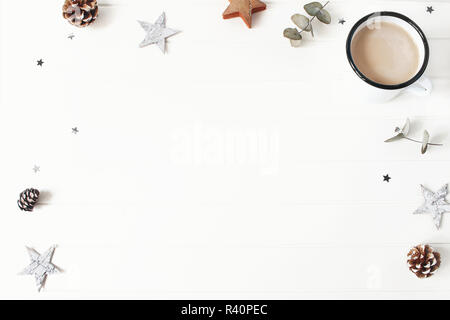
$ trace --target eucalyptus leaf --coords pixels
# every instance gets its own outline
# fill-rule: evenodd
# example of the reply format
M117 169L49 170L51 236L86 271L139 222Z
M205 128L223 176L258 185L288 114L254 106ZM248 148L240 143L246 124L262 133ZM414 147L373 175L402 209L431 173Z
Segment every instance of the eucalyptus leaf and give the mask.
M409 118L407 118L405 123L401 131L404 135L407 135L409 132L410 126L410 122Z
M312 16L316 16L320 11L323 7L321 3L317 2L312 2L305 5L304 6L305 11L310 15Z
M428 134L427 130L424 130L422 142L422 146L421 151L423 155L427 150L428 145L429 141L429 132Z
M395 131L396 135L384 141L386 142L390 142L398 140L403 138L413 142L421 144L421 153L423 154L427 152L428 146L442 146L442 144L432 143L430 141L430 135L427 130L423 130L423 135L421 140L411 138L407 135L410 130L410 120L407 118L402 128L398 127L395 128Z
M299 14L295 14L291 16L291 18L292 22L296 25L302 30L307 31L311 31L311 26L309 18L303 15Z
M403 133L400 133L395 136L384 141L384 142L388 143L389 142L395 141L401 139L405 137Z
M316 15L317 19L323 23L328 24L332 23L331 22L331 17L330 13L326 10L325 9L321 9Z
M296 28L286 28L283 33L284 37L285 37L291 40L301 40L302 38L301 34L299 32Z
M294 47L300 47L301 43L302 40L294 40L290 39L291 46Z

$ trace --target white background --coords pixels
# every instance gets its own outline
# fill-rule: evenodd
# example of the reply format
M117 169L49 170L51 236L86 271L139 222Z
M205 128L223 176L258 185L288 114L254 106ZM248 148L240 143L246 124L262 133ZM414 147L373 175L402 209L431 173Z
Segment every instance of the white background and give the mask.
M450 180L450 58L450 4L445 1L332 1L328 7L333 19L331 26L317 23L315 41L306 36L302 48L292 48L282 34L284 28L293 26L290 15L303 12L303 2L291 0L267 0L267 10L254 15L253 28L248 30L241 19L222 20L228 0L102 0L98 22L83 30L71 26L60 16L63 0L27 1L0 0L0 200L0 298L11 298L450 298L450 217L444 215L441 230L436 231L429 215L417 216L411 214L422 202L420 183L435 191ZM360 102L346 79L352 75L343 47L350 27L363 15L378 10L395 10L408 16L421 26L430 41L431 57L427 73L435 86L431 97L421 98L405 95L381 105ZM37 294L33 277L17 275L30 262L24 246L31 246L42 252L55 243L58 247L52 261L66 272L49 277L45 290ZM419 280L405 267L408 248L419 243L430 243L442 253L442 266L432 279ZM169 27L183 31L169 39L165 56L156 46L137 48L145 33L135 20L155 21L165 10ZM421 156L420 145L410 142L382 143L407 116L412 120L412 135L420 137L423 129L429 130L433 142L445 143ZM20 212L16 203L19 193L29 186L45 191L41 206L32 213ZM393 177L390 183L382 182L385 173ZM435 10L431 15L425 11L431 4ZM41 58L45 61L42 68L35 64ZM344 25L336 23L340 17L347 21ZM72 127L78 127L79 134L72 134ZM33 165L41 166L35 175Z

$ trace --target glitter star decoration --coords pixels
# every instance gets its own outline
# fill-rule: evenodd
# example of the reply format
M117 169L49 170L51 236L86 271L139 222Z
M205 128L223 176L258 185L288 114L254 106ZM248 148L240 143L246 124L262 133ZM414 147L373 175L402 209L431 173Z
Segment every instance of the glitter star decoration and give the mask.
M75 128L72 128L72 132L73 134L77 134L79 131L77 127L73 127Z
M389 182L391 178L388 174L387 175L383 175L383 181Z
M248 28L251 28L252 22L252 14L266 9L266 4L259 0L229 0L230 4L223 13L223 19L228 19L237 17L241 17L243 21L244 21Z
M142 21L137 21L145 31L146 33L145 39L140 43L140 47L142 48L149 45L153 44L157 44L161 51L165 54L166 44L166 40L167 38L176 34L181 31L174 30L166 27L166 17L164 11L154 24Z
M70 40L74 40L73 39L75 36L73 33L71 34L69 34L67 38L69 38Z
M427 6L427 10L426 11L431 14L434 10L432 6Z
M346 21L342 18L340 19L339 19L338 23L344 25L344 24Z
M36 165L33 167L34 174L35 173L36 173L40 171L40 167Z
M56 246L52 246L43 254L39 254L36 250L27 247L31 262L20 274L27 275L34 275L35 279L38 290L39 292L44 286L48 275L61 272L61 270L51 262Z
M45 62L41 59L37 61L37 65L42 67L44 63Z
M427 213L431 214L434 223L437 229L439 229L441 222L442 214L446 212L450 212L450 205L445 199L448 193L448 183L442 187L437 192L433 192L421 185L422 192L425 200L424 204L415 211L414 214L422 214Z

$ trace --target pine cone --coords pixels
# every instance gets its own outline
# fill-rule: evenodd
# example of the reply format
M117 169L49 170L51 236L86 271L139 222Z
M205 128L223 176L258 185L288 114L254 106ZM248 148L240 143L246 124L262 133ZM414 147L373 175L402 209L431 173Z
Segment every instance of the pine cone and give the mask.
M98 15L98 9L97 0L65 0L63 7L63 17L67 20L73 25L80 27L85 27L95 21Z
M20 194L20 198L17 202L19 207L22 211L32 211L39 198L39 191L36 189L31 188L25 190Z
M410 270L419 278L426 278L432 276L437 269L439 268L440 264L440 254L428 245L419 245L409 250L407 262Z

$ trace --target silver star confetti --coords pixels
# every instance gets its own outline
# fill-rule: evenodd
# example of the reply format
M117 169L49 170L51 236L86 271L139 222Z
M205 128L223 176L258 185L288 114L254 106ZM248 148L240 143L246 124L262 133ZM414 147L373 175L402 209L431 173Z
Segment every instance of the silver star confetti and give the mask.
M53 254L55 250L56 246L52 246L51 248L47 250L44 254L40 254L35 250L31 248L27 248L31 261L28 267L25 268L20 274L27 275L34 275L38 291L40 291L44 286L48 275L60 272L60 269L51 262Z
M437 192L433 192L421 185L422 192L425 200L424 204L415 211L414 214L422 214L427 213L431 214L434 223L437 229L439 229L441 222L442 214L446 212L450 212L450 205L445 199L448 193L448 183L442 187Z
M36 173L40 171L40 166L35 165L33 168L34 173Z
M142 28L145 30L146 34L145 38L140 44L140 48L153 44L157 44L163 53L165 53L166 42L166 38L167 38L179 32L179 31L168 28L166 28L166 19L164 11L154 24L146 22L138 21Z

